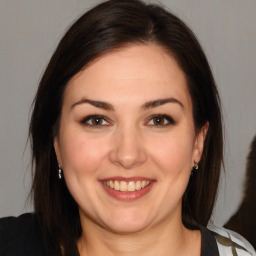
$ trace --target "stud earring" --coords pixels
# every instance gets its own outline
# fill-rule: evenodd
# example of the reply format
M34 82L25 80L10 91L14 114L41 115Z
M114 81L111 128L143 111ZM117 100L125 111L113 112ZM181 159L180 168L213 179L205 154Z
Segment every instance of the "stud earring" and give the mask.
M194 166L193 169L198 170L199 166L198 167L198 162L194 162Z
M195 176L197 174L199 166L198 167L198 162L194 162L194 165L191 172L191 176Z
M62 166L58 165L59 169L58 170L58 178L61 179L62 179L62 172L61 167Z

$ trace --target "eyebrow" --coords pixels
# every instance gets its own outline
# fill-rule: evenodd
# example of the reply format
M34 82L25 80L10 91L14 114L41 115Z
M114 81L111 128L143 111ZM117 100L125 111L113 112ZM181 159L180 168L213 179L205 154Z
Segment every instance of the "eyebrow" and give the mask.
M114 111L114 107L110 104L105 102L100 101L96 101L85 98L83 98L77 102L73 104L72 104L71 108L72 110L75 106L87 103L98 108L99 108L109 111Z
M184 108L184 105L180 102L182 101L180 101L175 98L170 97L172 98L159 99L147 102L141 106L145 110L152 108L153 108L169 103L175 103L179 105L183 108Z
M72 104L71 109L78 105L84 104L86 103L101 109L109 111L114 111L114 106L106 102L100 101L91 100L86 98L82 98L82 99ZM142 106L142 109L145 110L158 107L159 106L169 103L175 103L179 105L183 108L184 108L184 106L180 101L175 98L171 98L173 97L170 98L158 99L144 103Z

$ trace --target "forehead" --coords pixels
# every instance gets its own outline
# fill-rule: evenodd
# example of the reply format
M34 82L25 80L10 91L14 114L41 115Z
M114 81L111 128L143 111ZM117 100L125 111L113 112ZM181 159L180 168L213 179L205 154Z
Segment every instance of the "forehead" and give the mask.
M190 97L187 88L185 76L174 58L161 47L153 44L147 45L134 45L119 49L106 54L95 60L72 78L69 82L66 89L64 97L64 102L77 100L81 96L99 100L112 101L116 104L121 104L132 99L141 102L158 98L175 97L183 101L190 101Z

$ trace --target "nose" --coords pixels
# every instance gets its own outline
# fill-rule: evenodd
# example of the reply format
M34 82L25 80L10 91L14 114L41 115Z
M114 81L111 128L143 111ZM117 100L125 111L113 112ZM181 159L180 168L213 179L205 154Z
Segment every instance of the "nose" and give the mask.
M126 169L130 169L140 165L147 161L147 157L146 150L145 150L142 139L138 132L134 130L126 130L128 129L115 133L114 138L114 143L112 150L110 151L109 158L110 160L113 164L121 166Z

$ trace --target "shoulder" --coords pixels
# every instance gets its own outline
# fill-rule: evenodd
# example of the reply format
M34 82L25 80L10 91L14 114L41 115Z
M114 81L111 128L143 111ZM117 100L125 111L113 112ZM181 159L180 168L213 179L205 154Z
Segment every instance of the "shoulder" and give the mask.
M208 227L208 229L212 232L216 239L218 248L219 250L219 255L222 256L252 256L256 256L255 250L247 240L237 233L230 230L224 228L220 228L212 226Z
M20 217L8 217L0 219L0 256L4 255L8 256L15 255L42 255L43 247L43 239L41 231L40 225L35 214L28 213L18 216Z
M28 228L38 222L35 214L31 213L26 213L24 214L23 214L18 217L8 217L0 218L0 228L1 232L3 230L9 231L7 230L13 227L21 227Z

